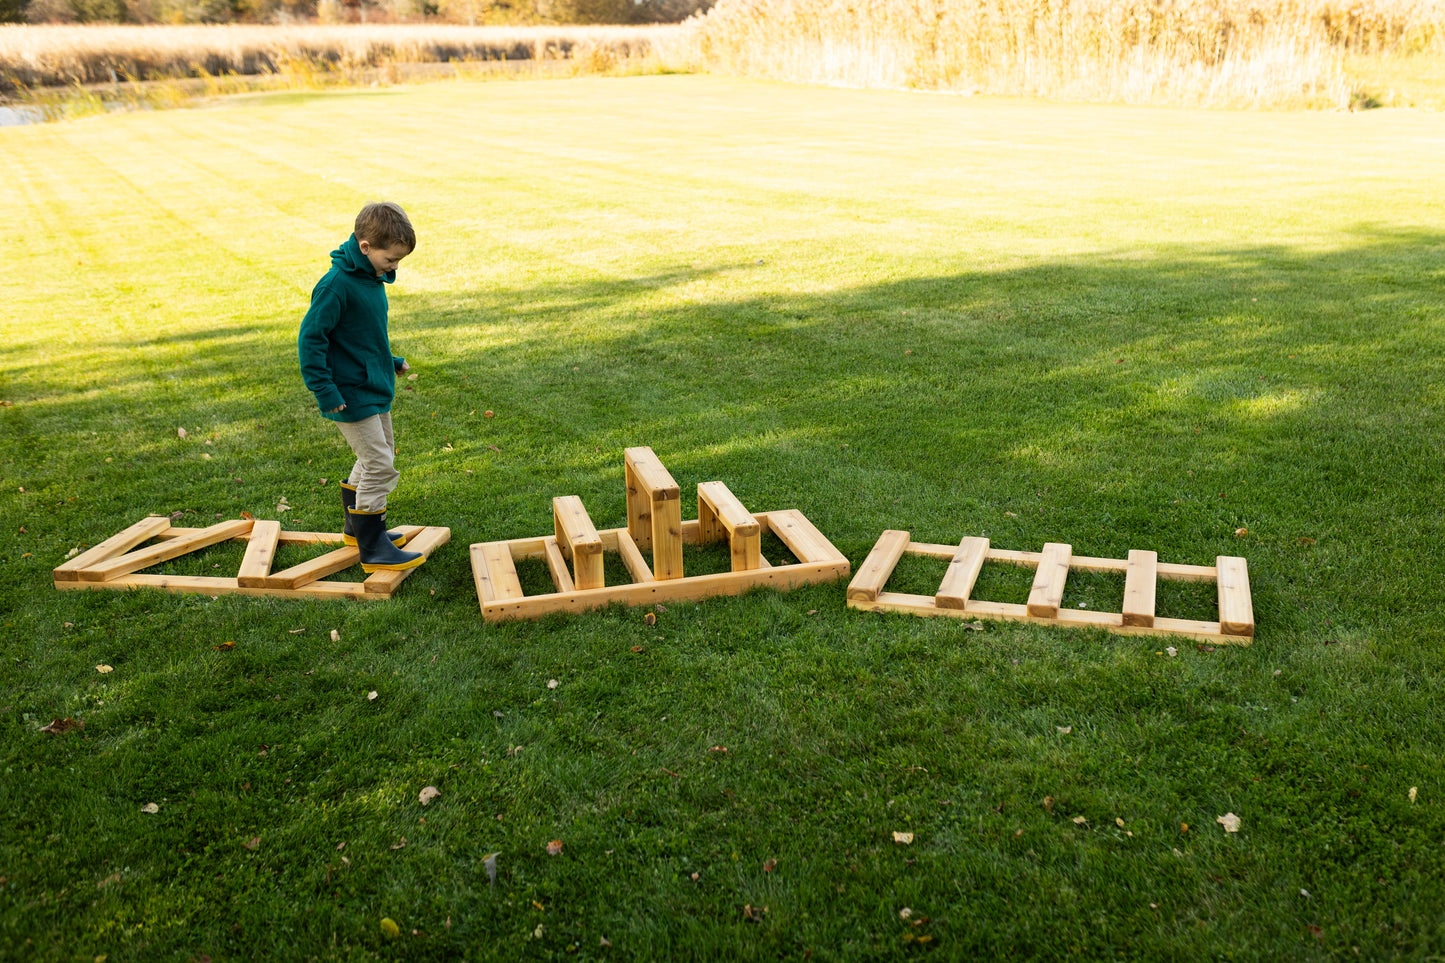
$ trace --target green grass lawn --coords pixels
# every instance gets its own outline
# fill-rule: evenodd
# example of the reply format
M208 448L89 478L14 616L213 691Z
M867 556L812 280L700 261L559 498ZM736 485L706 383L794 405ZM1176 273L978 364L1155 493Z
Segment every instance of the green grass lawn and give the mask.
M1445 313L1445 114L1188 112L786 87L676 76L416 87L237 99L207 107L0 130L0 205L8 223L0 335L0 958L26 960L901 958L1426 959L1445 953L1445 634L1441 627ZM720 478L753 510L801 509L857 566L888 527L933 543L986 534L997 548L1035 550L1053 540L1100 558L1153 548L1164 561L1208 565L1221 553L1248 558L1259 634L1248 649L1010 624L863 614L845 609L843 583L667 606L651 627L635 609L496 625L481 622L466 545L548 533L553 495L580 494L599 527L624 521L622 449L650 444L683 487L684 518L695 517L695 483ZM300 383L293 343L311 288L362 202L385 197L408 208L421 240L390 294L393 343L417 373L394 407L402 473L391 523L451 526L453 539L389 601L363 604L52 589L51 568L151 512L192 527L245 513L335 532L348 451ZM241 552L233 543L170 564L175 572L232 574ZM1072 582L1066 605L1116 606L1122 586L1099 576ZM902 589L931 594L945 566L917 558L898 570ZM1161 596L1161 609L1204 618L1213 600L1183 585ZM1017 573L984 571L990 597L1021 602ZM84 730L39 732L68 716Z

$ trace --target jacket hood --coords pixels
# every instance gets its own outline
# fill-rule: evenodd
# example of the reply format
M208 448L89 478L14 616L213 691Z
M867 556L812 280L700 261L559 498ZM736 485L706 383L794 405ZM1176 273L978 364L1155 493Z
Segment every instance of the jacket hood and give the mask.
M394 270L378 276L374 267L365 254L361 252L359 242L353 232L344 243L330 254L333 265L345 272L375 279L379 282L394 283L396 275Z

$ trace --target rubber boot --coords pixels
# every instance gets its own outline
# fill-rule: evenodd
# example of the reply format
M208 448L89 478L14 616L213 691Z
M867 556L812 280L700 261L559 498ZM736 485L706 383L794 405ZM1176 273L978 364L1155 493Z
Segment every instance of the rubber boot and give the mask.
M357 545L357 540L353 531L349 512L356 507L356 487L346 483L339 483L344 512L343 541L344 545ZM405 545L408 537L403 533L398 531L388 531L388 536L391 542L399 548Z
M386 538L386 521L385 512L366 513L351 509L347 512L357 541L363 571L369 573L377 571L403 571L420 566L427 557L420 553L401 551Z

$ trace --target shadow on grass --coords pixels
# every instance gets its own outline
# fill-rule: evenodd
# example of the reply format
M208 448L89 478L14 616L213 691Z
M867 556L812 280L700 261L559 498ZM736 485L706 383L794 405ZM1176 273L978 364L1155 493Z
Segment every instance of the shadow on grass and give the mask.
M1045 541L1070 541L1079 553L1120 557L1130 548L1155 548L1165 559L1208 564L1216 554L1248 554L1261 601L1286 609L1301 592L1329 608L1347 584L1386 617L1417 609L1430 572L1406 560L1428 553L1441 534L1441 410L1435 373L1445 340L1438 297L1445 235L1360 229L1352 246L1323 252L1274 247L1108 254L1005 271L909 278L824 292L761 291L752 263L680 268L642 278L427 294L392 293L393 345L413 361L418 379L400 382L395 412L404 478L397 499L467 541L533 535L547 529L552 495L581 494L598 525L617 525L623 517L621 448L651 444L684 488L685 517L693 517L696 482L720 477L754 510L800 508L857 563L883 528L903 528L930 542L986 533L999 547L1035 549ZM80 510L64 524L68 537L94 540L138 513L179 508L230 516L288 494L299 521L331 501L318 479L342 474L350 459L299 383L289 326L161 331L143 343L112 346L137 359L102 371L60 374L0 414L17 446L8 460L7 509L22 515L39 496L65 516L67 498L113 490L103 522Z

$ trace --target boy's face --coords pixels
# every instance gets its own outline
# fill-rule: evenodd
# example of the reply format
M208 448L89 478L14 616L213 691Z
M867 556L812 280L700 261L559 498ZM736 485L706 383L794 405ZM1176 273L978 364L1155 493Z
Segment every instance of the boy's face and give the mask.
M379 276L395 271L402 259L411 253L412 249L400 244L390 247L380 247L372 245L370 241L360 240L359 245L362 254L367 257Z

